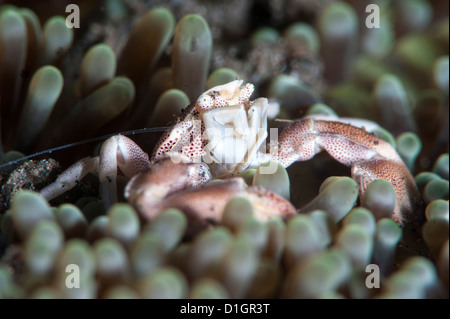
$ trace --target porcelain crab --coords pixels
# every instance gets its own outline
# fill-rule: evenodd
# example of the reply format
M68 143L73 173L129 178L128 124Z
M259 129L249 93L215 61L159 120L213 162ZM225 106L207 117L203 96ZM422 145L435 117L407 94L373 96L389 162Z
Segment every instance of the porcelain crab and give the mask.
M286 217L296 214L296 210L290 202L272 192L259 187L247 187L241 178L237 177L243 170L271 161L276 162L286 167L297 161L309 160L323 150L341 163L351 167L351 175L360 185L360 193L364 193L369 182L382 178L392 183L396 196L393 219L401 225L413 212L413 202L417 196L417 189L412 176L400 157L391 145L364 129L375 124L362 121L316 116L310 116L290 122L278 135L278 139L271 137L268 143L267 114L269 104L266 98L249 99L254 89L251 83L243 84L242 79L212 88L205 92L185 110L174 126L165 133L150 157L130 139L122 135L114 136L105 141L98 157L82 159L63 172L54 183L41 190L41 195L49 200L75 186L80 179L89 172L98 173L101 184L101 191L104 202L108 206L117 201L116 180L119 169L122 174L131 179L125 188L125 196L143 216L152 217L169 207L178 207L197 222L208 219L218 220L228 200L237 195L248 197L254 205L256 217L266 219L274 215ZM213 178L226 179L220 183L206 183ZM274 169L270 165L265 168L269 174ZM270 152L265 151L269 144Z

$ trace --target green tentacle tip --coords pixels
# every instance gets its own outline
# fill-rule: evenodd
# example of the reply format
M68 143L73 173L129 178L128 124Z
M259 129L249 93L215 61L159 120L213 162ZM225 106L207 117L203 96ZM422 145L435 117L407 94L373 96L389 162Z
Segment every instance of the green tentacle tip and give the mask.
M41 241L47 245L51 250L56 252L63 246L64 240L64 235L61 229L57 223L53 220L40 220L33 228L29 236L26 241L26 245L35 241Z
M286 249L286 262L288 263L288 267L292 267L297 262L318 251L322 248L324 243L322 240L320 232L315 223L310 216L304 215L299 215L289 220L285 233Z
M137 86L146 77L148 72L155 64L158 60L173 34L175 26L175 19L171 11L165 8L156 8L147 12L137 23L131 33L121 55L119 66L120 73L128 76Z
M160 238L156 235L152 233L143 233L139 238L133 247L131 251L131 261L133 269L134 275L139 278L143 277L155 270L159 268L164 263L165 259L165 250Z
M189 259L187 263L187 271L190 277L194 279L204 277L213 272L215 268L219 265L219 261L223 258L228 251L233 240L232 234L225 227L218 227L211 230L203 232L196 238L192 247L189 253Z
M105 84L113 78L116 71L116 56L112 49L107 44L98 44L89 49L89 50L84 57L81 65L80 84L80 93L82 98L88 95L99 87Z
M440 214L439 215L435 208L434 211L430 209L435 207L429 207L427 218L429 218L422 228L422 234L423 238L430 250L433 256L436 258L440 255L441 249L444 244L449 238L449 229L448 210L447 206L447 211Z
M162 7L158 7L158 8L153 9L147 13L146 19L157 19L161 20L157 22L162 23L167 27L168 26L171 27L167 29L172 29L172 25L174 27L175 18L174 17L171 11L167 9Z
M241 224L238 232L237 236L249 240L259 252L263 250L267 243L268 239L268 229L266 223L260 221L253 217L249 217Z
M327 178L326 178L322 183L319 188L319 193L323 193L321 192L328 187L331 183L337 180L339 180L340 177L336 176L331 176Z
M285 246L285 229L286 227L284 222L279 219L272 219L267 222L268 232L268 239L267 244L263 253L263 255L273 261L278 262L283 254ZM320 231L320 227L318 226L318 227Z
M380 99L390 99L395 98L404 103L407 103L407 97L405 89L402 82L397 76L390 74L384 74L377 81L374 93L375 98Z
M42 286L44 287L40 287L33 291L30 298L33 299L61 299L61 295L57 290L52 287L48 287Z
M274 29L270 27L262 27L258 29L252 34L250 39L252 43L270 44L275 43L280 39L280 34Z
M280 268L281 268L275 261L263 259L259 261L256 272L251 281L250 286L247 293L246 298L253 299L253 298L258 299L273 298L277 295L279 287L282 281L282 278Z
M380 59L384 57L390 53L392 49L395 42L395 37L393 28L388 18L385 18L385 16L380 16L379 28L374 28L368 29L365 35L362 39L362 45L364 50L367 54Z
M1 156L0 159L0 165L7 163L11 161L15 161L15 160L23 158L25 155L22 153L18 151L16 151L12 150L14 151L9 151Z
M336 246L343 250L348 255L352 262L355 267L366 267L370 263L370 259L372 255L373 249L373 237L367 233L365 229L361 226L357 224L351 224L346 226L340 230L336 237Z
M335 300L345 299L345 296L338 292L334 291L327 291L317 297L319 299L332 300L337 299Z
M120 76L113 78L113 80L108 84L111 84L113 89L115 87L112 85L117 85L117 86L125 89L124 92L128 93L127 98L128 98L128 102L133 100L135 95L135 87L132 81L126 77Z
M255 175L257 170L255 168L251 168L243 171L238 175L243 178L245 182L248 186L252 186L253 182L254 175Z
M67 241L63 249L58 257L57 266L57 270L59 273L59 275L65 278L67 274L66 269L67 265L74 264L79 266L79 268L83 270L80 272L80 276L91 279L95 275L96 271L96 264L95 255L93 250L91 246L85 240L79 239L72 239Z
M438 58L443 55L445 51L438 44L433 37L430 37L423 34L415 33L411 33L401 38L396 45L395 53L408 67L425 75L428 75L433 66L434 61ZM423 48L427 48L427 50L423 50Z
M62 232L58 225L53 220L43 220L36 224L26 241L25 246L25 251L24 260L30 274L43 276L48 275L53 268L58 253L62 246L64 241L64 237Z
M448 200L449 196L449 182L448 180L440 179L436 179L429 182L428 182L424 189L423 194L426 203L429 203L437 199L444 199Z
M152 299L181 299L187 297L188 287L187 281L181 272L174 268L162 268L153 272L143 279L139 285L138 289L143 298Z
M290 196L290 183L289 176L285 168L281 165L275 162L270 162L261 165L257 170L253 178L253 186L261 186L276 193L285 198L289 200ZM273 167L272 172L267 172Z
M306 113L308 115L317 115L315 114L324 115L337 116L336 112L330 107L324 104L320 103L316 103L309 108Z
M0 26L3 28L0 28L0 38L2 41L4 37L9 37L14 35L18 36L21 32L23 35L26 28L25 22L23 18L17 10L12 7L8 7L0 11Z
M397 137L397 150L408 167L411 171L413 169L415 161L420 152L422 148L422 144L420 139L415 133L409 132L405 132Z
M109 0L105 1L105 11L108 16L112 17L112 21L117 20L125 19L129 12L128 13L128 8L125 3L124 3L120 0Z
M425 28L429 24L433 17L433 10L430 3L428 1L420 0L410 0L412 1L402 2L398 4L399 6L396 10L400 16L399 18L404 26L408 31L419 31Z
M27 29L25 20L16 9L15 7L8 6L0 12L0 53L1 57L0 64L0 77L2 84L0 87L0 93L2 96L2 105L4 106L8 105L8 108L2 107L2 117L4 117L9 113L11 113L16 106L17 100L22 79L21 73L25 67L27 50Z
M415 182L420 192L422 193L425 187L430 181L438 179L440 179L442 178L438 175L434 173L430 172L422 172L415 176Z
M238 80L241 78L238 73L234 70L230 68L223 67L216 70L210 74L208 78L206 83L207 89L210 89L216 86L221 85L228 83L232 81Z
M80 209L74 205L70 204L64 204L60 206L54 213L55 218L65 234L66 238L72 238L76 237L83 238L88 227L87 221Z
M190 102L188 97L183 91L176 89L169 89L164 92L159 98L153 111L149 124L150 127L154 127L163 126L167 125L175 120L177 116L181 116L182 110L188 106Z
M289 101L301 101L304 104L313 104L318 102L319 100L318 96L307 86L301 82L298 78L292 76L281 74L271 81L268 94L268 97L275 98L282 101L288 101L287 103L281 103L282 108L292 116L297 117L298 115L298 105L295 103L289 103Z
M222 284L215 280L210 278L202 278L195 282L192 286L190 294L190 298L195 299L225 299L229 298L228 292L223 286Z
M117 285L106 292L104 296L105 299L139 299L140 297L138 293L133 289L130 287L122 285Z
M21 150L27 150L36 138L41 132L45 125L63 89L63 77L60 71L56 68L52 66L42 66L33 76L30 83L19 130L19 135L16 147Z
M386 282L386 286L385 291L381 294L376 297L382 299L419 299L423 298L422 294L418 291L414 289L413 283L411 281L410 275L402 272L399 272L388 278Z
M375 237L374 251L373 253L372 262L376 264L380 267L382 273L387 274L391 272L394 264L396 248L402 237L402 229L391 219L385 218L378 221L377 226Z
M376 222L375 217L370 210L363 207L358 207L351 210L349 214L344 218L343 222L343 226L349 225L351 224L355 224L359 225L364 228L366 232L372 236L375 234L376 228Z
M34 192L26 190L21 190L13 196L11 208L11 214L14 225L15 228L23 239L27 237L35 224L44 219L53 219L51 208L47 202L38 194Z
M353 63L352 70L352 79L357 83L368 89L371 89L383 74L388 74L393 72L390 67L378 59L367 55L359 55Z
M354 9L350 5L343 2L334 2L326 7L321 13L319 20L319 29L322 37L329 38L340 36L353 34L357 32L358 24L358 19Z
M411 279L412 283L417 291L421 292L426 293L427 290L432 290L438 288L437 279L437 274L435 266L430 260L424 257L418 256L414 256L405 261L401 268L401 272L408 274Z
M284 32L283 37L289 42L299 42L305 45L310 51L314 53L318 53L320 48L320 42L317 33L313 27L308 24L304 23L294 23L288 27L288 29Z
M201 15L195 14L188 14L183 17L178 24L177 27L181 33L181 35L185 37L184 42L178 43L183 46L183 48L189 51L195 50L197 47L193 47L194 43L188 43L187 41L188 39L197 38L205 36L211 36L208 23ZM198 43L204 45L204 44Z
M187 220L185 215L180 210L176 209L168 209L158 216L146 226L145 231L151 232L155 234L160 238L163 245L165 251L169 251L173 249L182 239L185 233L187 226Z
M43 35L44 39L43 50L42 57L43 55L42 64L55 64L59 62L65 54L71 45L73 40L73 32L72 28L67 28L65 18L61 16L52 16L45 24L43 30Z
M230 200L226 205L222 217L222 224L229 228L233 231L237 231L240 225L248 218L253 215L253 207L251 203L245 198L239 197L235 197Z
M378 80L375 85L372 98L378 120L380 124L395 134L397 134L404 130L414 131L415 125L412 114L412 109L407 92L401 80L397 76L390 74L383 74ZM391 115L395 113L395 117Z
M449 180L449 155L450 154L446 153L439 156L434 165L432 171L437 174L443 178L447 180Z
M388 143L395 149L397 148L397 144L395 139L393 135L387 130L381 127L377 127L373 132L374 135L382 139Z
M323 188L319 194L309 203L307 205L300 209L300 212L308 212L314 210L322 210L327 212L335 222L339 222L353 207L358 197L359 190L356 182L352 179L348 177L339 177L329 183L327 187Z
M2 4L0 7L0 14L5 11L8 10L16 11L19 10L18 7L11 4Z
M174 87L185 91L191 101L194 101L204 90L209 69L212 50L212 35L208 24L204 18L197 14L186 14L178 23L175 30L172 58Z
M97 268L97 273L101 281L105 283L117 283L126 282L130 273L129 272L129 261L126 252L121 244L117 241L111 238L106 238L98 240L93 246Z
M377 220L384 218L391 218L392 216L395 204L395 194L393 186L391 183L383 179L380 179L370 182L361 200L361 205L371 211Z
M96 217L91 220L86 233L86 238L91 242L93 242L97 240L107 236L109 224L109 217L107 216L102 215Z
M435 84L447 97L449 93L449 57L448 55L439 58L435 61L433 69L433 79L435 83Z
M369 110L368 107L371 103L371 96L369 91L359 86L349 82L342 83L329 87L324 94L326 99L333 101L335 105L339 106L341 116L347 116L363 118L369 118L374 115L372 109Z
M109 221L107 229L107 234L116 239L122 243L126 246L131 245L137 238L139 234L140 230L140 223L137 214L131 206L127 204L121 203L114 204L108 211L107 216L109 217Z
M66 131L70 131L74 134L84 134L98 129L124 111L130 105L134 98L135 94L135 89L133 84L128 78L122 77L116 77L107 84L97 89L75 106L58 127L61 132Z
M37 70L32 79L30 84L29 91L29 95L27 103L31 103L30 107L34 105L37 107L43 104L54 104L58 98L62 90L63 84L63 77L60 71L56 68L50 65L46 65Z
M9 267L2 263L0 263L0 299L17 298L15 299L24 298L24 292L21 287L19 287L14 281L14 277L13 272Z
M37 15L31 10L26 8L20 8L18 11L24 19L26 23L27 27L27 37L28 39L26 68L29 70L34 68L39 57L39 52L42 41L42 31L39 19Z
M319 210L316 210L309 213L308 214L318 230L320 234L321 242L321 247L325 247L332 243L334 237L337 231L337 227L330 215L323 211Z
M231 298L244 298L249 288L252 279L256 271L258 258L256 251L252 243L248 240L242 238L238 238L233 241L221 265L221 279L229 293Z
M393 248L395 248L398 243L402 237L402 231L398 224L391 219L385 218L380 220L377 224L376 235L378 242L382 241L384 245Z
M302 263L297 264L288 274L282 294L283 297L290 298L317 298L325 294L337 293L336 291L349 277L351 273L351 265L346 255L340 251L334 250L321 252Z
M449 202L446 200L438 199L429 203L426 207L425 211L425 215L428 221L433 220L444 220L449 221Z

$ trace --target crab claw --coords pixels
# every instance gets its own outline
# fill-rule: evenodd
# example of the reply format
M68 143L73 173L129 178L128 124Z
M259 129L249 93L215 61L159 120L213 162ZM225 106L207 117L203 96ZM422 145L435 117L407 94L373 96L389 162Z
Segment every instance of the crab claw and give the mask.
M413 177L394 148L388 143L363 129L355 126L334 120L324 120L312 117L294 121L281 132L279 139L278 152L275 157L276 161L286 167L295 161L305 161L310 159L320 152L325 151L337 161L352 168L352 176L360 186L360 195L364 193L367 185L373 180L383 178L391 183L395 191L396 201L393 213L393 219L400 225L406 224L414 218L414 204L419 200L419 194L415 185Z
M217 86L212 88L201 95L197 100L195 105L198 112L202 113L211 110L211 109L223 107L240 104L249 99L254 90L253 84L249 83L242 86L243 80L236 80L226 84Z
M176 164L165 160L158 169L140 173L130 181L126 188L126 196L131 204L135 207L140 214L146 218L151 219L158 215L168 208L177 208L185 213L189 223L189 235L194 234L211 224L216 224L220 223L225 206L234 197L239 196L247 198L253 205L255 217L260 220L267 220L274 217L288 218L296 214L296 210L290 202L273 192L259 187L247 187L242 178L234 178L201 186L196 188L182 189L189 185L189 172L196 171L195 164L189 163Z
M404 225L414 219L414 205L420 196L414 180L406 166L402 163L385 160L372 160L370 161L354 163L351 171L352 177L359 185L361 196L366 190L367 186L371 181L382 178L390 182L393 186L396 198L392 219L400 225Z
M191 163L186 164L189 160L181 154L170 154L158 161L154 162L151 169L135 175L128 183L125 189L125 196L130 202L134 202L141 198L145 198L149 201L156 203L160 202L166 197L171 194L186 188L197 185L197 181L201 178L206 182L210 179L209 170L205 165L200 163L196 164Z

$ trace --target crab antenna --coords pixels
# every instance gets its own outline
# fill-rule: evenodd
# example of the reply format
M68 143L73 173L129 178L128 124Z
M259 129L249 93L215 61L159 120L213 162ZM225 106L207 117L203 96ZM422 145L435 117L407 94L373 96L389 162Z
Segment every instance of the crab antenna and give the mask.
M42 151L16 159L0 165L0 172L4 170L5 172L10 166L17 165L25 161L35 157L47 154L51 154L53 152L58 151L77 146L93 142L104 140L115 135L134 135L152 132L160 132L165 131L170 127L158 127L154 128L145 128L116 133L109 134L98 137L88 139L77 142L67 144Z
M324 103L322 99L318 98L302 99L284 99L270 98L269 101L271 100L274 102L276 102L282 104L304 104L310 106L317 103Z

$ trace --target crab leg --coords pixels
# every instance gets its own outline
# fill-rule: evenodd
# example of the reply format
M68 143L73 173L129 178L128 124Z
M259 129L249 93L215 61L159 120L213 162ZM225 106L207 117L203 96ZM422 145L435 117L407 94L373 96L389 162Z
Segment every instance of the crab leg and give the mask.
M139 172L149 167L149 159L147 154L136 144L130 139L122 135L117 135L106 140L102 146L100 156L92 158L85 158L80 160L71 166L58 176L55 182L42 189L40 193L45 199L50 200L60 195L74 187L83 177L89 173L98 174L100 179L102 196L106 209L117 201L117 167L128 178L130 178Z
M334 121L318 120L311 117L293 122L280 133L278 149L274 159L286 167L296 161L307 161L323 150L339 162L352 168L352 176L360 185L360 191L362 196L368 183L376 179L383 178L392 183L396 194L396 205L393 218L401 225L406 215L412 213L412 200L417 194L413 178L401 159L392 146L388 143L363 129L344 123Z
M98 172L98 166L99 160L97 156L92 158L84 158L78 161L72 165L59 175L55 181L44 188L40 191L40 195L47 200L53 199L76 186L81 179L89 173L94 173Z
M197 175L200 168L199 164L189 163L173 163L169 158L165 158L154 165L151 169L138 174L130 180L125 189L125 196L141 215L149 219L153 218L169 208L178 208L185 213L189 221L189 229L188 233L193 234L207 226L210 222L215 223L220 222L226 205L233 197L240 196L249 200L253 204L255 218L262 220L267 220L275 217L288 218L296 215L296 211L290 202L271 191L255 186L247 187L243 179L239 177L225 180L217 183L205 184L199 187L191 187L190 176Z
M278 152L275 156L275 160L286 167L297 161L305 161L310 159L323 150L327 151L336 160L345 165L350 166L354 163L379 158L401 163L402 160L390 144L360 128L347 124L335 121L315 120L313 117L295 121L284 129L280 134L279 139Z
M401 225L412 219L414 210L414 207L413 203L419 198L419 193L414 180L407 167L402 163L384 160L371 160L369 161L354 163L352 166L352 178L358 183L361 195L365 192L367 186L371 181L382 178L386 180L392 184L394 188L396 199L392 219L396 222Z
M117 169L119 168L125 177L130 178L137 174L139 172L148 168L150 164L148 155L132 140L122 135L116 135L106 140L102 146L100 153L99 168L99 178L101 185L101 194L106 210L111 205L117 202Z

